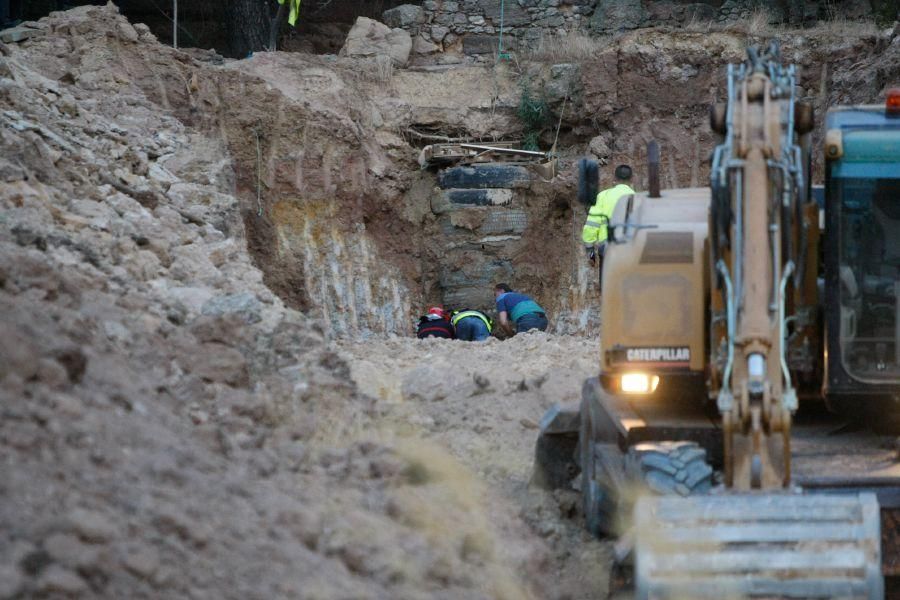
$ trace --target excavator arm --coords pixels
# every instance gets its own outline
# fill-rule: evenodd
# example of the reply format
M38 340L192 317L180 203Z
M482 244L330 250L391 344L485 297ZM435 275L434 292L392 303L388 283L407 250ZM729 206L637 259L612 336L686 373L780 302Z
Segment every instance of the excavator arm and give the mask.
M709 301L713 315L710 365L713 394L721 417L723 453L723 487L713 494L686 498L649 495L638 500L634 512L636 588L638 598L883 598L879 505L873 494L809 495L792 486L791 461L792 420L799 402L788 354L788 328L797 331L804 278L800 272L804 247L802 224L796 222L808 183L804 148L812 119L798 119L795 68L782 66L776 44L762 52L750 48L745 64L729 66L727 107L719 112L724 140L716 149L712 171L711 266L715 273Z
M725 111L724 140L716 149L711 176L716 193L716 212L731 218L711 220L711 242L714 246L716 285L711 288L711 304L725 309L724 327L712 347L725 349L724 366L718 356L711 362L718 408L723 421L726 486L741 490L783 488L790 486L790 439L792 415L799 407L788 364L785 335L789 292L796 286L797 263L794 219L807 176L799 138L809 133L795 121L796 70L780 65L777 45L762 53L751 47L745 64L729 66L727 107Z

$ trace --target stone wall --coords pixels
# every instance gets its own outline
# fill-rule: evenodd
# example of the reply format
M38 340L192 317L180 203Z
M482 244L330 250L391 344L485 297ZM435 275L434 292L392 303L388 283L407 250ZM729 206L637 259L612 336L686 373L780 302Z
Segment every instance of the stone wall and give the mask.
M586 28L598 0L426 0L420 5L403 5L383 13L383 20L392 27L402 27L410 32L414 40L414 46L419 54L439 52L472 56L492 56L501 50L501 11L502 19L503 50L515 50L522 47L533 47L538 45L542 36Z
M405 4L384 12L381 18L392 27L401 27L409 31L414 40L414 49L419 55L439 53L487 58L501 51L501 18L503 51L538 47L543 38L577 31L592 35L608 34L641 27L662 26L678 27L699 21L726 23L745 20L761 9L768 13L770 21L809 24L821 19L840 17L854 19L871 18L882 0L849 0L838 3L810 0L706 0L701 2L680 0L426 0L420 4Z

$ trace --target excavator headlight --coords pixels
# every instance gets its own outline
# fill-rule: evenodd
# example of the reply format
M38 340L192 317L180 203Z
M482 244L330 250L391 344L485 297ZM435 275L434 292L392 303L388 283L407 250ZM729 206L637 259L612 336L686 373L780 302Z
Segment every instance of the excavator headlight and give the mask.
M659 383L659 376L645 373L635 372L631 373L625 373L620 376L620 388L623 393L636 394L648 394L655 391Z

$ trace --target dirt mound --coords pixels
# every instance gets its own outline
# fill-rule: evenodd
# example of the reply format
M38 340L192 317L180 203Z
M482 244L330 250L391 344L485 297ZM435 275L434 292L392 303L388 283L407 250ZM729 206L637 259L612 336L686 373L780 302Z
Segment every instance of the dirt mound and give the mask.
M461 270L441 244L441 220L430 210L435 175L417 171L415 145L440 132L486 138L516 134L519 72L511 67L394 72L351 60L270 53L223 65L207 52L178 52L158 44L145 26L130 24L109 7L81 7L32 24L28 40L0 47L0 495L0 597L445 598L591 597L607 583L608 546L589 539L579 525L576 496L532 491L527 486L537 421L551 402L577 399L582 379L597 371L595 342L539 333L480 344L384 337L384 332L408 332L418 306L439 296L442 272ZM702 150L713 141L698 132L719 62L738 57L735 38L641 32L578 67L537 69L559 92L580 81L563 137L574 147L600 135L612 160L639 162L642 142L652 135L684 151L684 166L665 160L670 184L703 181ZM547 294L553 321L582 332L594 327L593 274L577 252L581 215L572 203L572 176L534 185L520 200L529 224L504 259L516 267L512 284ZM896 74L898 41L883 37L835 49L832 70L822 70L820 99L868 100ZM792 42L802 60L816 60L832 47L808 40ZM661 99L674 86L673 103L643 103L645 87ZM871 87L856 90L848 73L872 75Z
M412 432L448 450L495 490L497 495L488 508L488 517L491 523L503 523L510 513L519 515L549 547L544 572L553 573L543 594L549 598L597 598L610 588L609 573L612 554L609 542L599 542L584 531L577 493L559 490L553 495L529 487L539 418L553 403L578 402L584 380L595 372L598 358L595 340L530 332L502 342L493 338L483 344L439 339L413 340L398 338L365 343L337 342L335 348L351 367L351 376L360 390L379 400L380 409L392 431ZM527 548L504 548L515 557L530 552Z
M288 308L263 284L263 274L251 264L231 163L221 142L187 126L166 107L163 81L182 70L154 71L165 59L201 69L187 57L161 48L109 8L83 7L39 22L39 34L23 46L0 46L0 315L0 498L0 597L391 598L519 598L534 595L545 549L512 512L491 520L492 492L445 452L414 437L401 440L379 433L379 406L352 383L348 363L327 345L322 325ZM155 72L161 84L149 92L139 85ZM148 70L126 68L142 52Z

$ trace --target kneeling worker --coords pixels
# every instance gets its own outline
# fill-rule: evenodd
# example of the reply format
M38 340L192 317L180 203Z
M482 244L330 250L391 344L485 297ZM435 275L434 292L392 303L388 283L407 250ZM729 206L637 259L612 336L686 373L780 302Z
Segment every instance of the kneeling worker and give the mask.
M420 318L417 328L417 338L421 339L429 337L434 337L448 339L454 338L454 328L450 321L446 316L442 307L438 306L433 306L428 309L428 313Z
M451 312L451 323L454 327L456 332L456 339L467 341L483 341L490 337L493 326L492 320L480 311L465 309Z
M495 286L494 292L500 326L508 333L513 333L513 322L515 326L515 333L522 333L535 329L546 331L548 324L545 312L534 300L527 295L515 292L506 284L500 283Z

